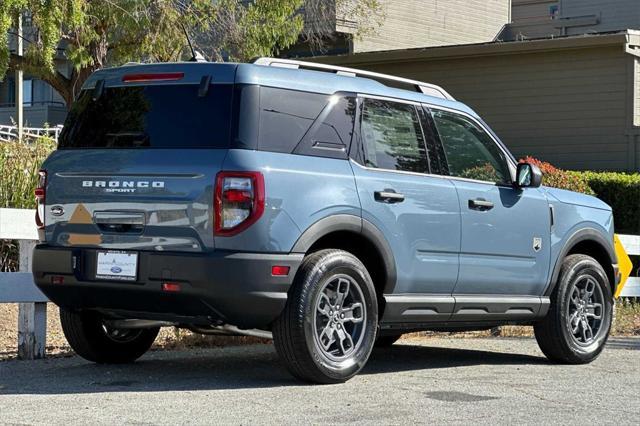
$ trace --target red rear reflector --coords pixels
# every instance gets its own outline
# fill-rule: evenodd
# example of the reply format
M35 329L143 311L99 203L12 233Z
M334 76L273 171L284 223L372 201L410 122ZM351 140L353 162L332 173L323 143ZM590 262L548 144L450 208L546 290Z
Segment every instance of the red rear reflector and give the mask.
M272 275L275 276L285 276L289 274L290 268L289 266L285 266L275 265L273 266L272 267Z
M54 284L58 285L59 284L64 284L64 277L62 276L52 276L51 279L51 283Z
M43 188L36 188L34 192L36 198L40 199L44 198L45 194L45 189Z
M122 81L126 83L135 82L162 81L173 81L182 79L184 76L184 72L170 72L166 73L150 73L128 74L123 76Z
M168 292L178 292L182 289L181 288L180 284L176 283L167 282L162 284L162 290Z
M227 201L237 203L248 202L252 202L252 196L251 192L247 191L237 190L228 190L223 193L224 200Z

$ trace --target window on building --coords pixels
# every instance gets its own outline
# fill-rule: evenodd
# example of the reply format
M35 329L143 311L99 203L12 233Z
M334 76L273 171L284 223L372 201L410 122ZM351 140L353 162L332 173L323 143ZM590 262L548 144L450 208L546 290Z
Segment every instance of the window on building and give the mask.
M33 80L29 79L27 80L23 80L23 105L26 106L31 106L33 103Z
M444 151L450 175L458 177L497 183L510 183L511 180L506 157L503 152L486 132L469 119L461 115L445 111L433 110L432 114Z
M424 173L428 173L428 160L423 136L416 108L412 105L380 100L366 99L364 104L361 130L365 152L367 166L384 169Z

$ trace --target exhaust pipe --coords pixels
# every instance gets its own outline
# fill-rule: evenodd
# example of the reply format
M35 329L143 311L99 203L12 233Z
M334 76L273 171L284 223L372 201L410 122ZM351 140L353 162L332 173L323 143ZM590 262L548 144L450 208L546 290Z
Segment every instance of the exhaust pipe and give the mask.
M223 325L207 327L189 326L184 327L193 332L201 334L212 335L241 335L273 340L272 332L255 329L241 329L236 326L226 324ZM176 322L136 319L117 319L105 321L108 326L120 329L144 329L160 327L179 327L182 325Z
M192 326L188 327L189 330L197 333L211 335L241 335L273 340L273 336L271 332L262 330L254 329L241 329L235 326L226 324L219 326L213 326L209 328L198 327Z
M135 319L120 319L116 320L105 320L104 322L109 326L114 328L123 329L144 329L160 327L176 326L179 324L174 322L162 321L149 320Z

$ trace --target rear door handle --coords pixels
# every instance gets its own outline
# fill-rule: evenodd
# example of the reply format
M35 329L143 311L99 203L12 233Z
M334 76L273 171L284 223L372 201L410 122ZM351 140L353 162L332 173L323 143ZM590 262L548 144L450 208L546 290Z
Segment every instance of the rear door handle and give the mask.
M494 206L494 203L491 202L484 199L479 198L477 199L473 199L468 201L468 205L470 209L476 210L483 211L491 210Z
M398 203L404 201L405 197L403 194L395 192L394 190L386 189L382 191L374 191L374 199L379 202L390 203Z

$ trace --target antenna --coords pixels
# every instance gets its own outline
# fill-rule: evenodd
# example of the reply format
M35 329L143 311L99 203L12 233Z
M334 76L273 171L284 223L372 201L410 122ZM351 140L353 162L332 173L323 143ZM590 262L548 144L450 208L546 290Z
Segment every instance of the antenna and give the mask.
M191 52L192 56L189 61L192 62L205 62L206 60L204 56L199 52L194 49L191 39L183 23L179 23L182 28L188 43L189 48Z

